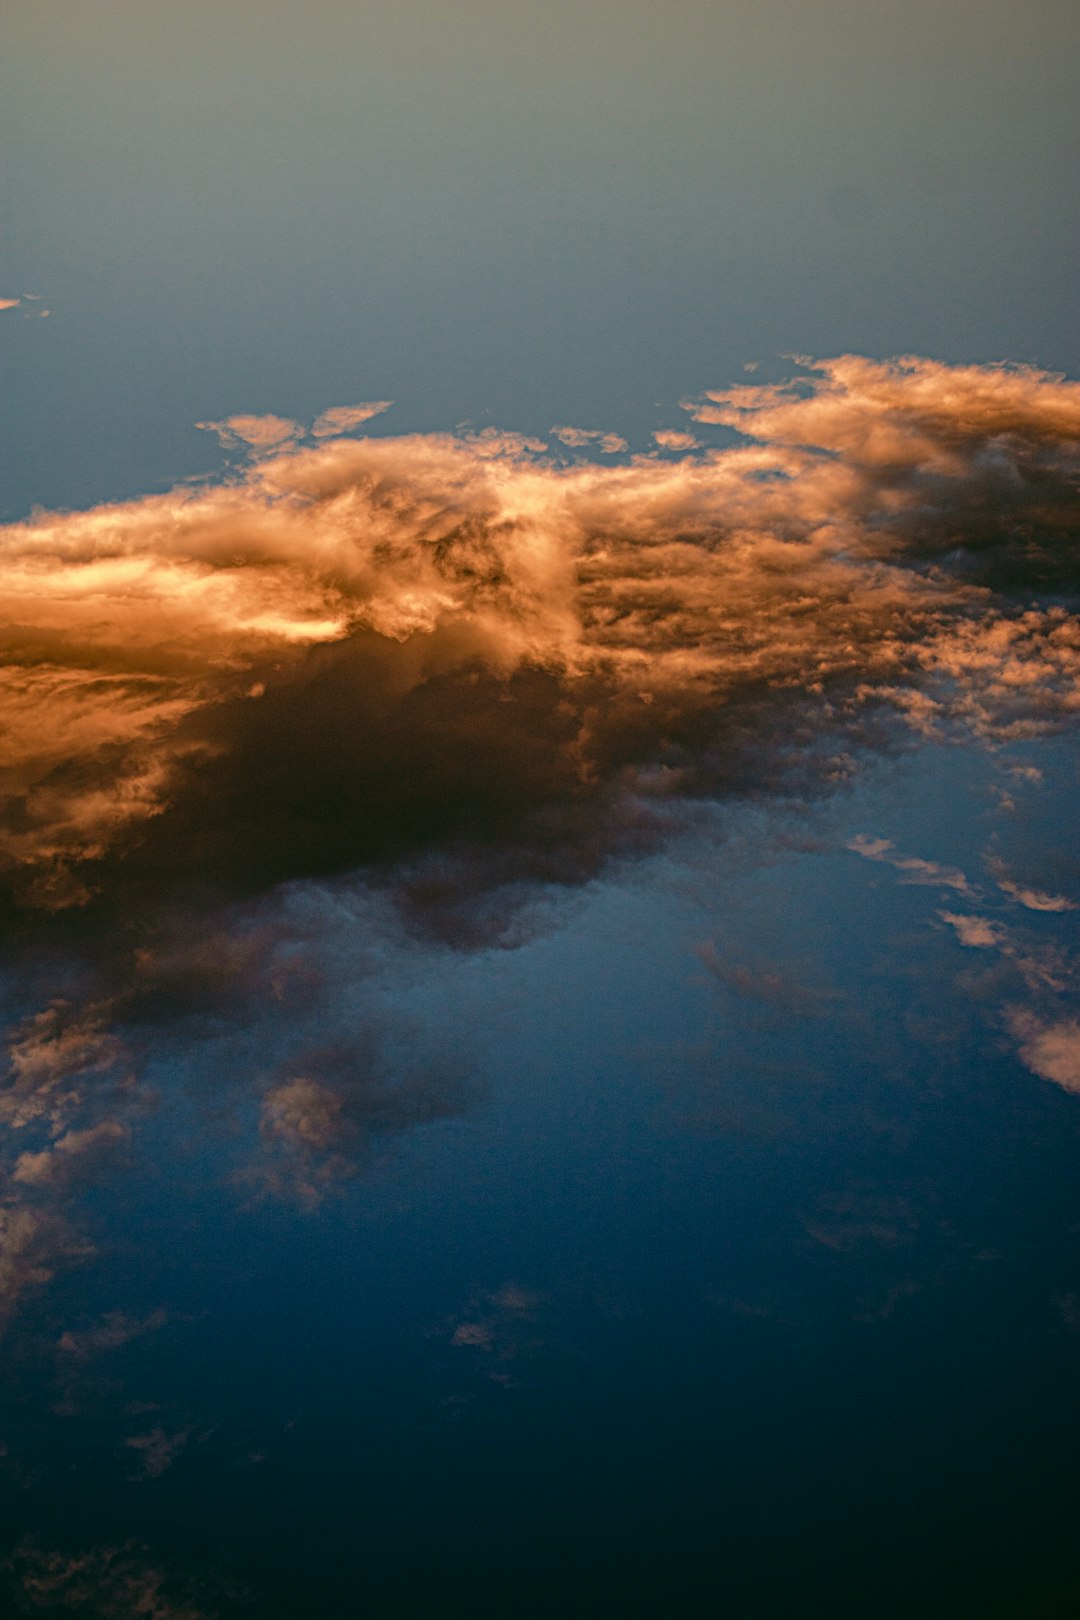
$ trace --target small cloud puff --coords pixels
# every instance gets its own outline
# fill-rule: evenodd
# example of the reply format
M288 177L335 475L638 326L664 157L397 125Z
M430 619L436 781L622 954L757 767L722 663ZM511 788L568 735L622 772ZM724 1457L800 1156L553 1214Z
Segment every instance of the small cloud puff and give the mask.
M242 443L255 451L281 448L302 437L303 427L294 421L275 415L237 414L220 422L204 421L196 424L198 428L215 433L224 447L233 449Z
M995 948L1001 943L1001 932L997 925L986 918L943 911L938 914L942 920L954 929L960 942L963 946L975 948Z
M664 429L656 431L653 435L654 442L661 448L672 452L689 451L699 447L699 441L689 432L673 429Z
M560 442L571 448L582 448L595 442L603 454L615 454L628 450L627 441L618 435L604 430L587 430L570 426L553 426L551 431Z
M1019 1057L1032 1072L1074 1094L1080 1094L1080 1021L1075 1018L1043 1020L1027 1009L1012 1009L1008 1019L1012 1033L1019 1042Z
M317 417L312 429L313 436L319 438L343 434L389 409L394 402L387 400L335 407L326 410Z

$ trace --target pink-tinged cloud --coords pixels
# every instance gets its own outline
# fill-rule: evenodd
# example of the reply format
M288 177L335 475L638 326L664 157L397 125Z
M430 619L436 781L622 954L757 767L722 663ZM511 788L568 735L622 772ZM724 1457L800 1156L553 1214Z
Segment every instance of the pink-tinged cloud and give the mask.
M0 311L6 310L19 307L21 303L21 299L17 297L0 297Z
M971 886L965 874L956 869L917 857L903 855L897 852L890 840L857 835L848 842L847 848L864 858L887 864L902 873L901 881L907 885L948 887L962 893L971 893Z
M1019 1042L1019 1057L1032 1072L1074 1094L1080 1094L1080 1022L1075 1018L1043 1019L1027 1009L1013 1009L1009 1016L1010 1029Z
M959 941L963 946L971 948L997 948L1001 942L1001 932L999 926L988 919L977 916L941 911L939 915L943 921L953 928Z
M394 401L376 401L347 406L333 407L320 414L313 425L312 434L317 438L346 434L356 427L388 410Z
M1068 897L1049 893L1018 881L1008 872L1003 862L996 858L990 858L986 863L999 889L1026 909L1037 912L1050 913L1060 913L1078 910L1077 904Z

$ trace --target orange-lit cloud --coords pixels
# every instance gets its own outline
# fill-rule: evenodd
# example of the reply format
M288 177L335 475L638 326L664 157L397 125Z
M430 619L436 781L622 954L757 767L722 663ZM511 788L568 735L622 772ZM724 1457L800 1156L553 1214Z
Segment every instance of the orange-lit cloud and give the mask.
M658 430L653 435L654 442L660 447L671 452L689 451L699 447L699 441L690 433L681 430L669 429Z
M198 427L216 434L223 446L230 448L243 444L257 450L273 449L302 436L304 430L300 424L275 415L252 415L238 414L219 422L208 421L197 423Z
M348 433L354 428L388 410L393 401L376 401L347 406L333 407L321 413L312 426L312 436L319 438Z
M233 417L215 427L265 454L224 483L71 514L45 514L3 531L3 764L0 867L23 905L60 908L85 904L123 853L126 873L205 860L204 875L224 879L234 858L257 884L347 866L467 834L503 843L539 813L593 861L635 804L780 784L798 734L819 750L811 770L824 784L851 771L850 744L888 712L920 732L960 725L992 737L1035 735L1080 713L1080 628L1064 606L1018 605L1017 592L1075 582L1080 386L1031 371L842 358L790 390L749 386L713 394L697 415L738 426L751 443L669 459L565 467L516 435L416 435L294 448L295 423L279 417ZM907 882L957 883L912 859L904 867Z
M563 444L571 448L582 448L595 443L603 454L616 454L628 449L627 441L618 435L604 430L588 430L570 426L556 426L551 429L552 434Z

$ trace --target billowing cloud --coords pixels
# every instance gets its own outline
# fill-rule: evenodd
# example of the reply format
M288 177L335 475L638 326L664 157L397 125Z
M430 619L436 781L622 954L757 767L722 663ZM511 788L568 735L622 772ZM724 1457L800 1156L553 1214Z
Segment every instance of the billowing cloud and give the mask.
M680 798L824 786L851 773L854 750L882 736L890 714L915 727L967 725L984 734L1034 734L1071 721L1080 706L1080 630L1066 608L1017 599L1016 589L1076 577L1077 387L1038 372L833 361L797 395L751 387L716 396L704 410L759 442L670 460L561 467L512 434L341 441L264 457L225 483L7 527L3 540L5 782L0 818L0 865L17 905L48 909L85 905L120 880L256 886L467 846L488 851L492 879L580 878L613 849L630 847ZM229 418L264 448L294 428L282 419ZM909 881L949 881L945 876L910 865Z
M388 410L394 402L386 400L362 403L350 406L333 407L321 413L316 419L312 428L312 436L319 438L343 434Z

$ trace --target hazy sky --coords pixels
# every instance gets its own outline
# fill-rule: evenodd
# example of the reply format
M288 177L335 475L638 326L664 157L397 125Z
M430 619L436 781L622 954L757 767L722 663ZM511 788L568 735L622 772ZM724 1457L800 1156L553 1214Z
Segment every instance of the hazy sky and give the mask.
M5 512L135 494L207 467L208 449L192 424L246 410L306 418L341 399L392 398L398 403L385 431L492 423L537 434L564 420L641 437L670 418L680 398L788 353L930 354L943 360L1021 360L1076 371L1077 136L1073 94L1080 16L1069 1L878 4L760 0L523 4L207 4L15 3L5 12L3 288L43 295L51 316L5 329Z
M1080 330L1077 325L1080 9L1071 1L714 0L419 4L12 0L0 42L0 443L0 1613L54 1620L408 1620L653 1615L840 1620L1073 1612L1080 1426L1080 869L1076 849L1080 696Z

